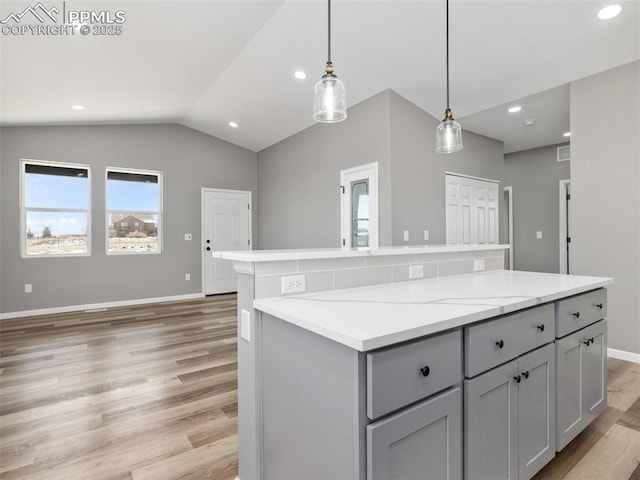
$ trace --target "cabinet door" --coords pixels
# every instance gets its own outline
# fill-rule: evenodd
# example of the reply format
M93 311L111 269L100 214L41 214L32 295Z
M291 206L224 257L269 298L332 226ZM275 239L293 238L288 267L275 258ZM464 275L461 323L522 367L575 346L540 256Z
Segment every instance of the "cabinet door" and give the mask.
M558 451L562 450L587 424L583 414L582 373L582 363L583 347L580 340L581 334L577 332L556 341L556 411L557 415L556 434L556 447Z
M587 424L591 423L596 417L606 409L607 399L607 367L606 363L607 357L606 326L606 320L603 320L593 325L582 330L583 352L582 359L583 363L582 370L582 387L584 415Z
M367 426L367 480L405 480L409 479L440 480L461 480L462 461L461 452L462 443L461 406L461 388L454 388L371 425Z
M606 333L606 320L603 320L556 341L556 366L557 376L556 385L557 439L556 449L560 451L601 413L606 409L607 400Z
M518 445L519 467L519 480L527 480L531 478L547 463L555 456L556 437L555 432L555 349L553 344L548 344L518 359L520 381L518 392Z
M518 476L517 438L518 428L518 384L515 379L518 373L518 362L515 360L504 365L465 382L465 480L516 480Z

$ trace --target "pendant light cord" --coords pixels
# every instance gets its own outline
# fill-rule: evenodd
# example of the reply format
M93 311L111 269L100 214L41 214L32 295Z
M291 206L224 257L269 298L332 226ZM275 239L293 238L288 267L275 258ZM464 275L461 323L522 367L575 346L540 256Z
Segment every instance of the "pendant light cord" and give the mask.
M447 111L451 110L450 109L449 88L449 0L446 0L446 82L447 90L446 88L447 102Z
M332 64L331 59L331 0L328 0L328 64Z

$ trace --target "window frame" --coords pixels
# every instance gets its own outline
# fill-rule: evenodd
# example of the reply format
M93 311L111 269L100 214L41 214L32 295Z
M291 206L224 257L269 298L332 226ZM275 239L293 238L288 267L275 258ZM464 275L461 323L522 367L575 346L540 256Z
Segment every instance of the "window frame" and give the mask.
M22 259L43 258L78 257L86 257L91 256L91 250L92 242L91 238L92 228L91 224L92 202L92 192L91 169L90 165L65 162L21 158L19 174L20 178L19 200L20 230L20 254ZM87 170L88 196L87 209L34 207L30 208L26 205L26 165L40 165L60 168L79 169ZM27 211L56 212L68 212L81 213L86 212L87 216L87 241L86 239L87 250L85 253L53 254L27 254Z
M109 256L151 255L157 255L163 253L163 192L164 188L163 181L163 173L162 171L120 167L113 167L107 166L105 169L105 187L104 198L105 202L104 206L105 210L105 254ZM109 205L108 190L109 172L113 172L156 176L158 179L158 211L128 210L109 210ZM109 241L110 213L125 213L135 215L158 215L157 232L158 251L139 251L129 252L109 251Z

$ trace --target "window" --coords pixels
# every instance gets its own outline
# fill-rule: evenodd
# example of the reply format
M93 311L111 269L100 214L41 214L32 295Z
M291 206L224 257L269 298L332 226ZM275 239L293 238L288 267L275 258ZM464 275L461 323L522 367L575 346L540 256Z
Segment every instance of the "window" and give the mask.
M21 249L23 257L62 256L81 256L90 254L90 166L27 160L21 160Z
M107 254L128 254L161 253L162 191L162 172L107 168L106 174Z

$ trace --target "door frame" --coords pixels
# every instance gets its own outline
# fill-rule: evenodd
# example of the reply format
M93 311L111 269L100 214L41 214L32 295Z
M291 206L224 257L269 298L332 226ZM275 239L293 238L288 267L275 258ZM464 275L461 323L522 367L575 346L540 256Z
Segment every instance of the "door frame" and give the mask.
M568 216L571 213L567 211L566 194L567 185L571 184L571 179L564 179L559 181L559 273L564 274L570 273L571 269L571 248L569 245L568 260L567 257L567 244L566 240L570 232L567 232ZM569 271L567 271L567 265L569 265Z
M379 248L379 213L378 162L374 162L346 169L340 171L340 246L347 249L352 248L351 244L351 197L347 194L346 181L346 177L355 174L356 179L369 179L369 214L370 224L369 247L361 247L364 248ZM345 245L348 237L349 245Z
M205 220L205 193L222 193L243 194L247 194L247 200L249 205L248 232L249 241L248 250L253 250L253 244L252 227L253 217L252 192L248 190L243 190L223 189L208 187L201 187L201 200L200 204L201 208L201 228L200 232L201 252L201 293L204 297L206 294L206 256L207 252L204 246Z
M513 219L513 186L505 186L503 189L503 193L507 193L508 203L509 207L508 216L508 236L507 240L509 245L509 269L514 271L514 242Z

